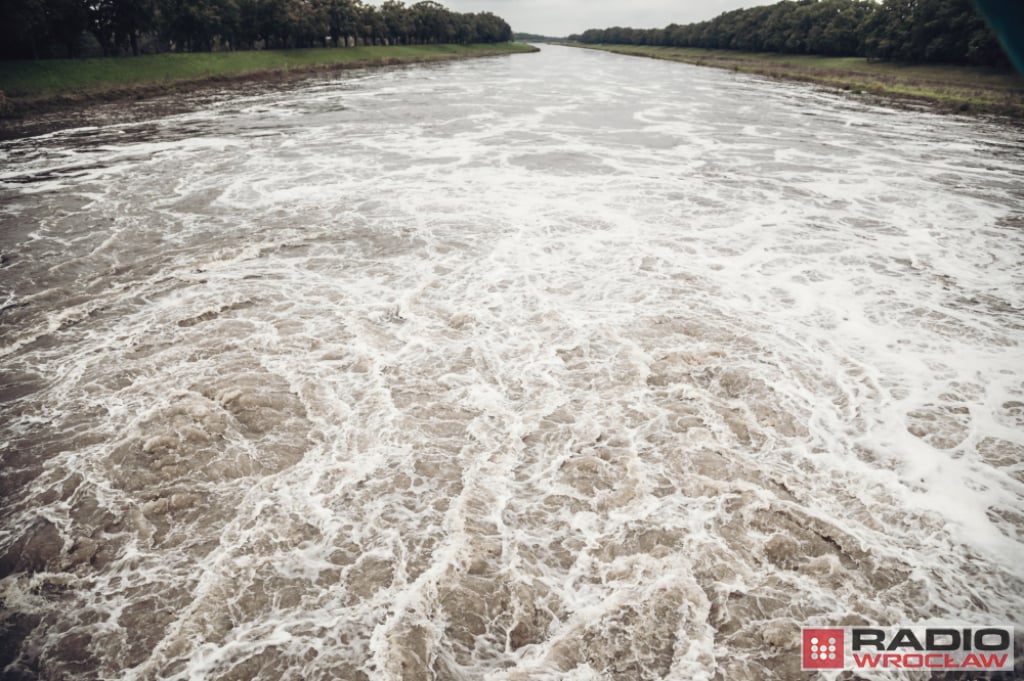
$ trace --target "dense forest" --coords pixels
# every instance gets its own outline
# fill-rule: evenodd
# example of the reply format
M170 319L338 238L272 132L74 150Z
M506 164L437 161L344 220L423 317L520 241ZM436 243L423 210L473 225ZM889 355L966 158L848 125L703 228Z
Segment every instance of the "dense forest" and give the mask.
M474 43L506 42L513 37L508 22L490 13L456 13L431 0L424 0L408 6L399 0L387 0L379 7L356 0L0 0L0 58L29 58L132 55L173 51L187 52L220 50L389 44Z
M688 47L838 56L855 56L895 61L1010 66L998 40L970 0L785 0L776 4L726 12L711 20L687 25L672 24L662 29L638 29L617 27L589 30L569 38L578 42Z

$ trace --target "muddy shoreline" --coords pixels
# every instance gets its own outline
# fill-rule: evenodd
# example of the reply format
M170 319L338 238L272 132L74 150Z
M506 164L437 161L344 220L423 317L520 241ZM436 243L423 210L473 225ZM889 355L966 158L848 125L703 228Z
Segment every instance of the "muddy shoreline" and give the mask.
M573 47L605 51L622 55L670 61L720 69L783 81L806 83L896 109L928 111L945 114L991 117L1019 126L1024 124L1024 90L989 87L980 82L968 84L954 80L930 79L901 73L899 67L887 72L872 73L835 68L817 67L801 62L802 56L779 54L764 60L764 55L740 52L725 55L713 50L691 54L683 47L679 53L667 48L651 48L630 46L569 44Z

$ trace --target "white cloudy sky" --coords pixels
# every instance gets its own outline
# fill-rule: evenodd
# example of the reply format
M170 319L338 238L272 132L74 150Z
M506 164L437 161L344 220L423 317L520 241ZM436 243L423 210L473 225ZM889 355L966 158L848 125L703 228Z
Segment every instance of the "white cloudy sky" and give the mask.
M683 24L710 19L725 11L739 8L774 3L778 0L440 0L441 4L453 11L464 12L490 11L509 21L514 31L536 33L552 36L565 36L572 33L580 33L588 28L605 28L616 25L643 28L663 27L673 22Z

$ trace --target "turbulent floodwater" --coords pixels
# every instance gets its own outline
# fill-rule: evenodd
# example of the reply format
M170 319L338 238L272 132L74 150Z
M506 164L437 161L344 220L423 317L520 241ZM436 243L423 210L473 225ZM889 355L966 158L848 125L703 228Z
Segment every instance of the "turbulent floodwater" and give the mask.
M138 123L72 130L0 144L2 447L0 526L1 667L3 679L316 679L371 680L800 679L800 625L1020 624L1024 591L1024 134L996 123L893 111L809 89L678 64L549 47L542 54L360 72L263 94L226 93L198 112Z

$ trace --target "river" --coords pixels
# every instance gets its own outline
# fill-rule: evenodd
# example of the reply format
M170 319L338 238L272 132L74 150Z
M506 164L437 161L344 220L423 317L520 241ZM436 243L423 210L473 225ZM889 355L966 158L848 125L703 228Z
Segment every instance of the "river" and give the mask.
M3 679L421 680L800 679L800 626L947 624L1012 625L1024 610L1024 132L994 121L901 111L808 87L686 65L548 46L538 54L352 72L272 90L225 90L194 111L143 121L101 124L0 143L0 568ZM894 671L876 678L921 678Z

